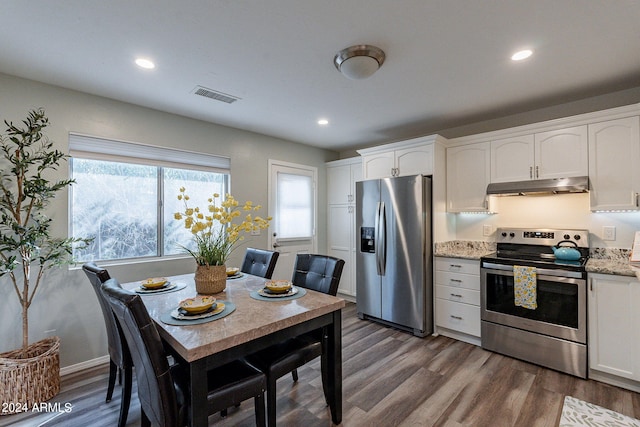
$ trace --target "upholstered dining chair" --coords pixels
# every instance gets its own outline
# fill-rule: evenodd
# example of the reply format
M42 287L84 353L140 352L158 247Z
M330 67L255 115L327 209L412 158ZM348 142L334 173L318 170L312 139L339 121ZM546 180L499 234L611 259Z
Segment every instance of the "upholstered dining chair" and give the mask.
M241 269L242 272L268 279L272 277L279 254L278 252L253 248L247 248Z
M126 424L130 404L132 381L132 364L128 348L121 336L118 330L118 325L108 302L104 297L100 289L102 283L110 279L110 276L106 269L98 267L95 263L90 262L83 265L82 268L89 280L97 296L103 316L107 331L108 348L110 359L110 367L106 402L111 401L117 375L122 380L124 376L124 382L122 390L120 411L118 427L124 427Z
M142 427L158 426L165 427L185 426L189 421L187 416L190 403L188 391L189 376L185 366L178 364L170 366L159 334L156 327L139 295L121 288L116 279L110 279L101 285L102 292L110 305L124 337L129 347L136 372L136 378L141 409ZM207 372L208 397L208 413L212 414L246 399L254 397L256 425L265 426L264 399L266 379L263 373L243 361L237 360Z
M327 331L322 328L264 349L247 357L248 362L266 374L267 378L267 415L268 425L271 427L276 425L276 384L277 380L291 371L294 381L298 380L297 368L298 368L322 355L321 368L323 387L326 396L327 375L326 370L326 347ZM335 296L336 295L345 261L331 256L311 254L297 254L292 280L294 285Z

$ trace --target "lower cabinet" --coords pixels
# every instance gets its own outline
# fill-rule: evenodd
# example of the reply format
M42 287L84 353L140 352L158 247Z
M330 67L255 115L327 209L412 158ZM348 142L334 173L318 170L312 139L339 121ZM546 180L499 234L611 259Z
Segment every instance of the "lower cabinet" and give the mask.
M590 377L595 379L636 390L640 389L640 383L632 383L631 387L627 384L621 384L618 380L627 379L636 382L640 381L640 282L633 277L589 273L588 313L588 337Z
M480 260L439 257L435 257L435 317L436 333L477 345L480 345Z

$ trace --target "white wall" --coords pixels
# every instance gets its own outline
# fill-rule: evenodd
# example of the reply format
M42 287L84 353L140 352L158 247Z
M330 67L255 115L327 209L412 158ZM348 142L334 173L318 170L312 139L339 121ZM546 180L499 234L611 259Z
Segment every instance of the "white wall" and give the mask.
M635 232L640 230L640 212L608 213L592 213L589 208L589 197L588 193L575 194L522 196L498 197L491 197L491 209L498 213L492 215L482 214L448 214L455 215L456 229L456 240L470 240L495 241L495 227L524 227L590 229L590 247L618 248L631 249ZM603 241L602 226L616 226L616 241ZM493 226L494 233L488 237L483 235L483 228L485 224Z
M326 179L324 162L337 159L337 153L241 130L212 124L87 94L0 74L0 120L21 121L31 108L44 107L51 124L46 133L60 151L68 152L68 133L72 131L96 136L230 156L232 168L231 189L236 198L267 206L267 175L269 158L289 162L310 165L318 168L318 202L319 210L318 233L318 248L321 253L326 247ZM50 271L38 292L29 311L30 327L30 341L34 342L46 336L44 331L55 329L55 334L61 337L61 365L66 366L93 359L107 354L106 338L102 316L94 293L82 271L64 269ZM21 323L19 302L8 277L3 275L0 280L0 353L21 346ZM145 262L109 267L110 274L123 282L139 280L152 275L159 276L188 273L194 270L193 261L188 259L163 262ZM52 204L48 212L54 220L53 233L59 236L68 235L68 198L65 191ZM252 238L251 245L266 247L266 231L261 236ZM244 251L239 249L230 262L238 264ZM63 169L57 178L67 177L68 171Z

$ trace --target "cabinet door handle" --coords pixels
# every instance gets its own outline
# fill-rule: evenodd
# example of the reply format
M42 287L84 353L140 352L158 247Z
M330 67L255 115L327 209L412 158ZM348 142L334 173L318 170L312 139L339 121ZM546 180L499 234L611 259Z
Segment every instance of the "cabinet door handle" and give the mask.
M539 177L539 166L536 166L536 173L535 175L537 176L535 176L537 180Z
M639 207L638 199L639 197L639 193L635 193L635 206L638 207Z
M534 167L530 166L530 172L529 170L530 174L530 179L533 179L533 168Z
M450 282L458 283L462 283L462 280L458 279L450 279Z
M589 281L589 287L591 292L593 292L593 279L590 278Z
M463 266L455 264L450 264L450 268L460 268Z
M462 317L453 315L450 315L451 318L458 320L462 320Z
M449 295L453 296L451 297L462 298L462 295L458 294L454 294L452 293Z

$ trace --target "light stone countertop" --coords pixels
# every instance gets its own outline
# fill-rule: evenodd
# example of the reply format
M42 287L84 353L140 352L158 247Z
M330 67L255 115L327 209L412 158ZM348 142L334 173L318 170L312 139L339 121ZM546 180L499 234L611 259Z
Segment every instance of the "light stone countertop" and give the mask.
M435 243L434 256L442 257L461 258L479 260L481 257L495 252L496 247L494 242L456 240L455 241L439 242Z
M604 248L592 248L590 251L590 258L586 265L587 272L592 273L617 275L626 276L636 276L635 272L629 264L630 249Z
M627 276L636 276L635 272L630 266L628 261L631 249L603 248L592 248L590 251L590 258L586 266L587 272L594 273ZM435 247L434 256L443 257L474 259L478 260L483 256L496 252L495 242L453 240L455 241L439 242L435 243Z

